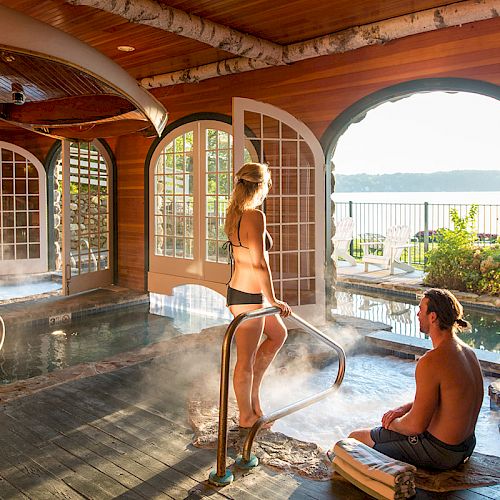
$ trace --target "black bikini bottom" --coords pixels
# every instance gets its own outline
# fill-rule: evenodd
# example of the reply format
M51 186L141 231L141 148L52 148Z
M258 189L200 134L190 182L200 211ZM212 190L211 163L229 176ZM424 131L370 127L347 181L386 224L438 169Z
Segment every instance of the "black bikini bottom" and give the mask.
M227 294L227 306L235 305L252 304L263 304L263 293L249 293L237 290L232 288L228 285Z

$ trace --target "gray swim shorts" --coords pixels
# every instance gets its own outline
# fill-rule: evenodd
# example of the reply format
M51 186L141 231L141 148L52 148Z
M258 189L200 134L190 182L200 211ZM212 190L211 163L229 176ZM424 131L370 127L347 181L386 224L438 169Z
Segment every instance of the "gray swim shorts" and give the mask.
M424 468L443 470L451 469L468 460L474 449L476 443L476 439L474 434L458 445L450 445L441 441L425 430L424 433L413 436L406 436L396 432L388 430L382 427L376 427L371 430L370 435L375 444L374 449L392 458Z

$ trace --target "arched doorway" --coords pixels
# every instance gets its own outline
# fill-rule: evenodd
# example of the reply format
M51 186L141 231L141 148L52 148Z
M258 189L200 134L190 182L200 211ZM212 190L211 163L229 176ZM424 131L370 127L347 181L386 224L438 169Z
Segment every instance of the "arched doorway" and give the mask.
M56 147L52 154L49 169L51 192L49 198L51 212L53 219L50 225L53 233L51 258L54 267L63 273L63 292L67 295L111 284L114 279L114 224L113 201L114 163L108 150L99 140L90 142L81 142L65 141ZM68 175L62 175L65 168ZM65 237L67 244L62 244ZM65 198L62 193L68 193Z
M223 246L227 238L223 230L234 170L232 152L234 134L234 165L240 165L249 160L268 163L272 172L274 187L266 201L267 225L275 244L269 255L275 288L279 296L290 303L299 314L322 321L324 300L324 156L319 142L306 126L288 113L273 106L248 99L235 98L233 102L234 126L215 120L204 120L185 122L172 130L161 140L153 151L149 165L149 258L148 291L160 294L171 294L174 287L186 284L203 285L224 295L230 275L227 256Z
M447 78L440 79L429 79L412 81L386 88L365 97L348 108L334 120L323 136L322 141L323 146L327 153L327 199L331 199L333 188L335 184L333 159L340 138L350 126L359 122L364 119L368 112L382 105L408 98L419 94L419 99L427 94L437 92L454 94L461 93L475 94L500 100L500 87L488 83L463 79ZM327 286L328 293L333 295L335 283L335 266L330 259L326 259L331 270L327 274L331 278ZM329 211L327 219L328 223L327 234L332 235L332 224L334 209L333 202L329 201L327 207ZM429 121L434 113L439 114L440 106L435 106L429 113ZM327 252L330 256L332 251L329 239L327 239ZM418 214L412 218L419 217L425 225L426 216ZM416 234L417 229L410 227L412 234ZM374 174L381 173L378 169ZM448 100L454 96L447 96ZM407 204L409 199L404 199ZM409 102L411 98L404 101Z
M0 222L0 275L35 273L40 273L48 270L47 254L47 241L46 174L42 164L35 156L26 150L16 145L0 141L0 212L2 216Z
M153 152L149 165L149 258L148 291L168 295L174 287L188 283L202 285L222 293L224 292L224 284L229 279L228 258L227 252L223 246L226 239L223 229L229 195L232 188L233 163L232 154L232 130L230 124L215 120L196 120L179 126L170 131L157 145Z

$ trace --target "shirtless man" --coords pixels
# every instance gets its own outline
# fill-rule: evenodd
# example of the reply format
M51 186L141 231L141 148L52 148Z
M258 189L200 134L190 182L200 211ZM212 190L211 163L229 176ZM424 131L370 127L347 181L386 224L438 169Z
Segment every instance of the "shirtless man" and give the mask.
M421 331L429 335L434 347L419 359L416 368L416 392L414 401L389 411L383 415L381 427L353 431L350 436L388 456L420 467L444 470L453 468L468 460L474 449L476 442L474 432L483 397L483 381L479 363L472 349L455 335L455 331L469 326L462 318L463 310L461 305L453 294L446 290L430 289L425 292L420 304L418 315Z

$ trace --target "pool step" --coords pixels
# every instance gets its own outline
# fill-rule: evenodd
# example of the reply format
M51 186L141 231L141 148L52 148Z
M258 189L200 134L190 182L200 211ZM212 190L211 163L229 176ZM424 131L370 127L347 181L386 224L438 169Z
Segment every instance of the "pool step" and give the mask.
M366 335L366 339L372 344L380 348L391 351L398 355L400 353L419 357L432 348L431 340L402 335L391 332L379 330ZM494 352L477 349L473 349L485 374L491 374L494 376L500 376L500 355Z

